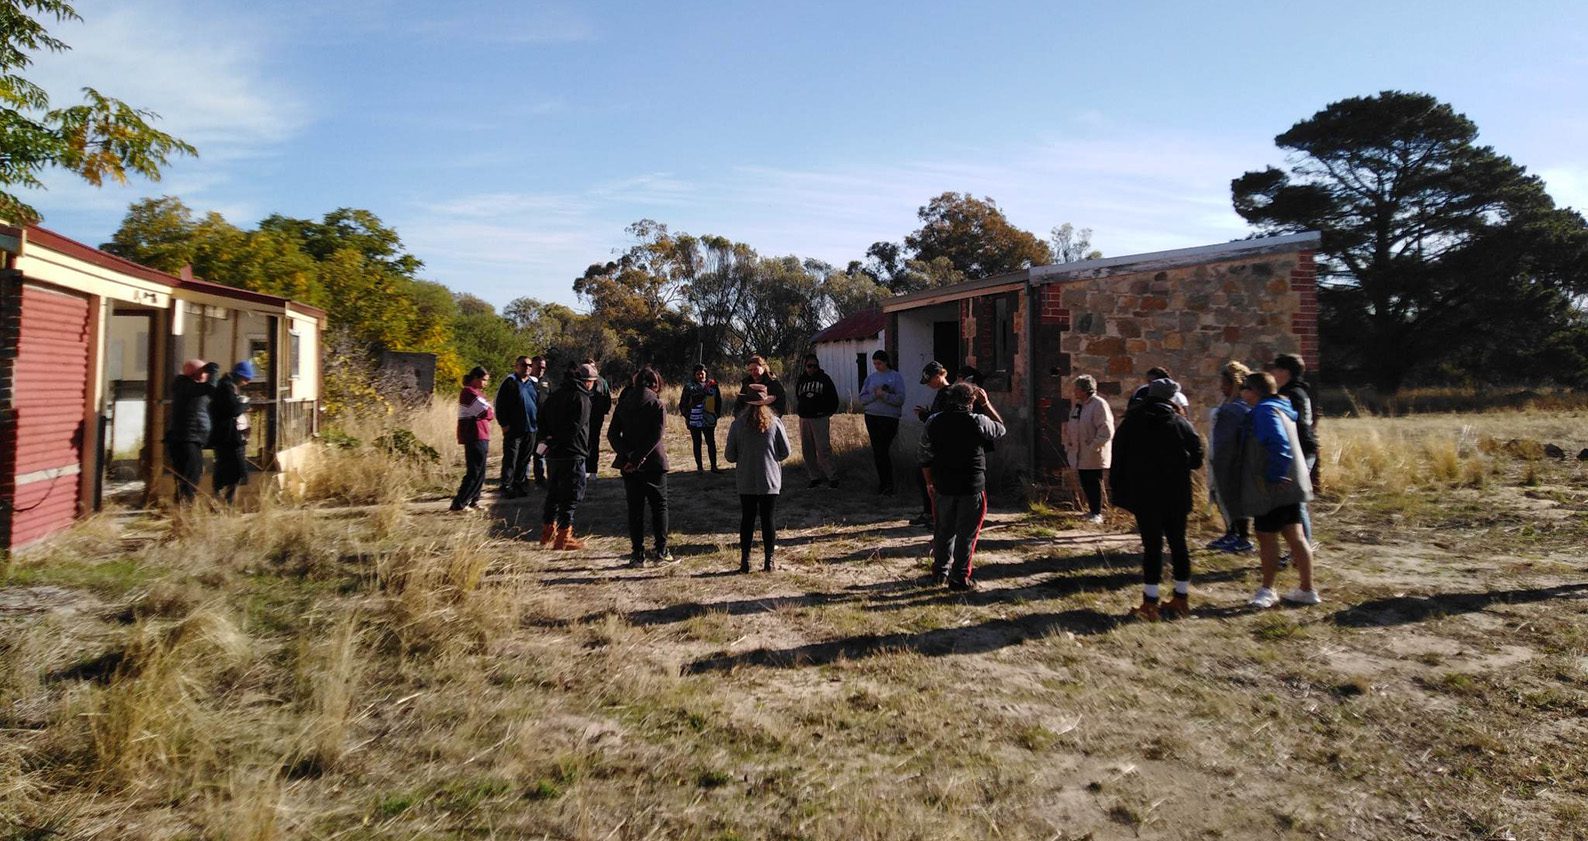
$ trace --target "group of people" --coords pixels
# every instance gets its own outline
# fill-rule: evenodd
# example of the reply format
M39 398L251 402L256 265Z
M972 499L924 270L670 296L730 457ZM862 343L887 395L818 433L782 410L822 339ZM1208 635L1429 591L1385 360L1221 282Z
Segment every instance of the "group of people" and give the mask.
M1220 402L1210 412L1211 446L1207 448L1189 420L1189 400L1167 370L1155 367L1131 398L1123 420L1115 427L1108 402L1098 395L1096 379L1085 374L1074 379L1073 408L1063 438L1092 522L1102 522L1102 474L1108 470L1111 501L1134 515L1143 546L1143 600L1131 613L1145 620L1188 616L1191 569L1185 526L1194 504L1192 474L1210 463L1208 488L1224 519L1227 532L1207 548L1228 552L1251 551L1250 535L1255 532L1261 567L1261 585L1248 602L1252 607L1269 608L1282 601L1309 606L1321 602L1313 577L1313 544L1309 507L1317 463L1316 421L1302 358L1294 354L1279 354L1264 371L1255 372L1232 360L1220 369ZM1295 566L1299 585L1282 595L1274 589L1282 559L1278 543L1282 537L1290 551L1282 558ZM1168 547L1174 588L1166 602L1161 592L1164 545Z
M220 374L220 364L195 358L186 360L171 389L172 408L163 438L167 455L167 467L176 482L175 498L179 507L191 503L198 495L204 470L203 449L211 449L214 454L213 489L215 498L229 504L234 503L237 487L248 483L246 452L250 432L247 387L256 377L255 367L250 360L239 361L228 374Z

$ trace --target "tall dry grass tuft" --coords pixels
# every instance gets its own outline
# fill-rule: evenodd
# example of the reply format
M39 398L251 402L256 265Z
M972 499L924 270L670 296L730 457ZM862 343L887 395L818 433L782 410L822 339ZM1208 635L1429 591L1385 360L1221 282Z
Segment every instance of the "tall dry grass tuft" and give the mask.
M1458 430L1432 429L1356 421L1350 422L1339 421L1330 424L1327 434L1323 436L1320 454L1325 491L1337 495L1364 492L1378 492L1396 495L1420 488L1431 489L1483 485L1495 468L1480 439L1476 439L1469 426Z
M413 496L416 492L445 485L452 478L459 455L456 443L456 413L451 399L438 399L425 407L399 413L367 413L349 416L327 439L336 443L321 445L288 485L299 501L329 501L352 505L399 503Z
M485 537L479 527L471 526L448 538L421 545L403 547L380 558L375 566L376 586L385 596L391 628L403 651L424 651L450 648L460 643L483 644L490 617L475 610L476 595L491 558L485 548Z
M223 676L242 665L251 653L251 641L218 606L204 606L177 622L145 621L136 627L105 687L91 695L87 717L94 766L102 775L124 784L148 784L160 780L195 782L208 776L216 757L214 714L203 705Z
M271 771L233 772L222 791L212 800L207 818L208 832L206 836L229 841L274 841L288 836L284 824L284 792L278 774Z
M335 622L326 634L312 640L309 635L300 638L301 651L298 664L298 681L303 690L305 711L302 728L286 764L290 776L315 776L337 767L345 752L346 735L353 722L353 703L360 686L365 652L357 616L350 611Z

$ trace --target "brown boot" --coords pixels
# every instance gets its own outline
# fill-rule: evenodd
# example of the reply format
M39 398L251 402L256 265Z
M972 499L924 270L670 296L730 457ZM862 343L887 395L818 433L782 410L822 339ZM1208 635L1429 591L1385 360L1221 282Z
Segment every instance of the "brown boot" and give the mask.
M1155 622L1160 620L1160 611L1158 602L1154 601L1148 601L1144 599L1141 605L1131 610L1129 616L1131 618L1142 621Z
M552 523L543 524L539 537L539 545L544 548L550 546L554 539L556 532L556 526Z
M1187 595L1175 594L1169 601L1160 605L1160 615L1166 619L1182 619L1189 616L1190 612Z
M584 544L573 536L573 529L570 524L569 526L557 528L553 548L556 550L583 550Z

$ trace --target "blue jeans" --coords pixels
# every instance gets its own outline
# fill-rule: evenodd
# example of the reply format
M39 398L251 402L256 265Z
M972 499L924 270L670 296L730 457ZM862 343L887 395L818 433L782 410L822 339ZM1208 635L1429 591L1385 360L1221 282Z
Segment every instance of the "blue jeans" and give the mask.
M546 457L547 490L543 513L543 524L564 527L571 526L575 512L585 493L586 481L585 458L568 458Z

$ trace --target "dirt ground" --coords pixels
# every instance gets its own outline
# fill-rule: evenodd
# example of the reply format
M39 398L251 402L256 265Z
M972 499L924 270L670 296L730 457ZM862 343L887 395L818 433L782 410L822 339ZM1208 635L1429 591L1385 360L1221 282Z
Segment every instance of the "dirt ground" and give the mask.
M283 651L300 631L276 614L296 611L305 627L347 605L371 617L383 609L348 568L399 546L447 541L465 529L489 559L480 590L506 595L471 608L499 613L467 646L392 644L372 629L341 760L319 772L248 786L237 783L273 756L258 726L217 764L227 785L150 789L51 771L35 750L20 765L49 795L9 793L10 837L240 837L242 823L216 818L267 804L271 837L736 838L1487 838L1588 839L1588 465L1494 457L1484 483L1326 495L1317 502L1319 606L1254 612L1243 605L1256 585L1256 556L1194 551L1193 618L1148 625L1123 618L1139 598L1140 547L1125 517L1091 528L1063 510L994 505L977 548L977 593L953 594L925 582L927 533L904 522L917 505L911 488L880 497L864 460L847 459L841 489L810 488L797 464L784 475L777 572L737 575L735 477L695 472L674 440L671 565L629 569L621 481L608 471L594 482L577 522L587 550L557 553L537 547L541 493L516 501L488 495L483 514L449 514L439 493L407 505L393 538L363 537L362 561L343 556L330 582L259 603L276 579L217 585L217 597L239 604L256 645ZM74 691L70 668L115 647L118 613L151 592L149 581L80 580L22 565L0 592L0 626L15 640L61 635L23 667L42 678L12 682L5 731L50 746L61 698ZM314 516L361 536L376 512L344 509ZM262 699L213 701L264 720ZM1217 535L1203 519L1194 547Z

